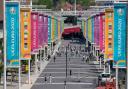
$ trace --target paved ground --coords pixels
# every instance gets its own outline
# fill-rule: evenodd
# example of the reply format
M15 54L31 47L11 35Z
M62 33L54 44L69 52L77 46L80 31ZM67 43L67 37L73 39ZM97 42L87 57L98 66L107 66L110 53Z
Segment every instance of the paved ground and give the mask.
M66 77L66 57L65 53L63 53L65 49L65 46L69 43L72 48L74 48L76 45L76 50L79 50L80 46L81 45L81 49L84 49L85 45L84 45L80 44L79 40L75 40L73 43L71 40L65 40L67 41L62 41L62 45L59 50L59 51L61 54L61 56L57 56L56 54L56 58L54 61L54 58L50 61L44 70L40 75L31 89L94 89L96 88L97 80L97 76L101 71L98 70L99 66L100 65L96 65L92 63L93 59L90 63L87 63L81 59L83 59L83 53L85 56L86 52L82 52L77 55L76 56L75 52L71 54L71 51L68 50L67 61L67 80ZM65 79L66 81L66 87L65 84Z

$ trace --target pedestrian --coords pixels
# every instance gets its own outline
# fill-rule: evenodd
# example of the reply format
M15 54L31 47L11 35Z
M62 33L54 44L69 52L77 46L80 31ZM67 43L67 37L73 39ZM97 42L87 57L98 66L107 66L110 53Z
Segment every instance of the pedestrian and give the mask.
M70 77L72 74L72 70L70 70Z
M84 62L85 58L85 55L83 55L83 57L82 61Z
M50 85L52 82L52 75L50 73L49 77Z
M44 80L46 84L47 81L47 76L45 74Z
M54 64L56 59L55 55L54 54Z
M64 89L66 89L66 79L64 82Z
M48 55L48 61L50 59L50 55Z

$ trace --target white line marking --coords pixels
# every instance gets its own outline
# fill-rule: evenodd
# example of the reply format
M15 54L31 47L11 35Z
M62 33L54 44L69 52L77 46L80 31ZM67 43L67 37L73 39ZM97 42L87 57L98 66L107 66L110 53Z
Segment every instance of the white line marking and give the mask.
M77 83L68 82L65 84L72 85L77 85L75 84L80 85L93 85L93 83L81 83L77 82ZM50 84L57 85L63 85L65 83L36 83L33 85L45 85L43 84L50 85Z
M84 72L73 72L73 74L77 74L78 73L83 74L87 73L91 74L95 74L96 73ZM43 72L43 74L47 74L56 73L64 73L65 75L65 72Z
M91 79L95 79L99 77L82 77L70 76L72 77L68 77L72 79L73 78L82 78ZM65 79L65 75L64 77L53 77L51 78L58 79ZM38 77L38 79L41 78L45 78L43 77Z
M70 68L70 67L67 69L81 69L79 70L83 69L81 70L86 69L90 69L94 70L98 68ZM64 68L46 68L46 70L49 69L58 69L56 70L62 69L66 69ZM100 69L100 68L99 67L99 69ZM102 69L103 69L103 68L102 67Z
M100 65L92 65L80 64L72 64L68 63L69 65L82 66L95 66L93 67L98 66ZM56 63L55 61L54 65L52 64L47 65L50 66L65 66L65 64L56 64Z

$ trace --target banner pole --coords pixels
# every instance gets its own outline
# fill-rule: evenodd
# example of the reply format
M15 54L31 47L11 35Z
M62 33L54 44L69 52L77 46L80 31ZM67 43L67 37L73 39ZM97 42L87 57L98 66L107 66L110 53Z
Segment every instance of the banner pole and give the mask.
M102 68L101 63L101 58L99 58L100 60L100 70Z
M40 50L40 71L42 68L42 47Z
M20 89L21 85L21 69L20 71L21 67L19 66L18 70L19 68L19 89ZM20 66L20 61L19 64Z
M4 14L3 12L4 16L3 14L4 18L3 22L4 24L4 34L3 32L4 40L4 89L6 89L6 84L7 86L6 81L6 26L5 13L5 0L3 0L3 6L4 4L3 8Z
M30 63L30 59L28 59L28 83L30 84L31 83L30 78L30 70L31 72Z
M35 74L37 74L37 53L35 53Z
M116 64L116 89L118 89L118 64Z

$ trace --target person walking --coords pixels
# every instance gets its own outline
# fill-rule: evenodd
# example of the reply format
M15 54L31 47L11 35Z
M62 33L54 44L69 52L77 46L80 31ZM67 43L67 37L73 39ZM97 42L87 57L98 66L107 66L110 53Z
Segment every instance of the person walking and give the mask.
M54 64L56 60L55 54L54 57Z
M47 81L47 77L45 73L44 80L46 84Z

